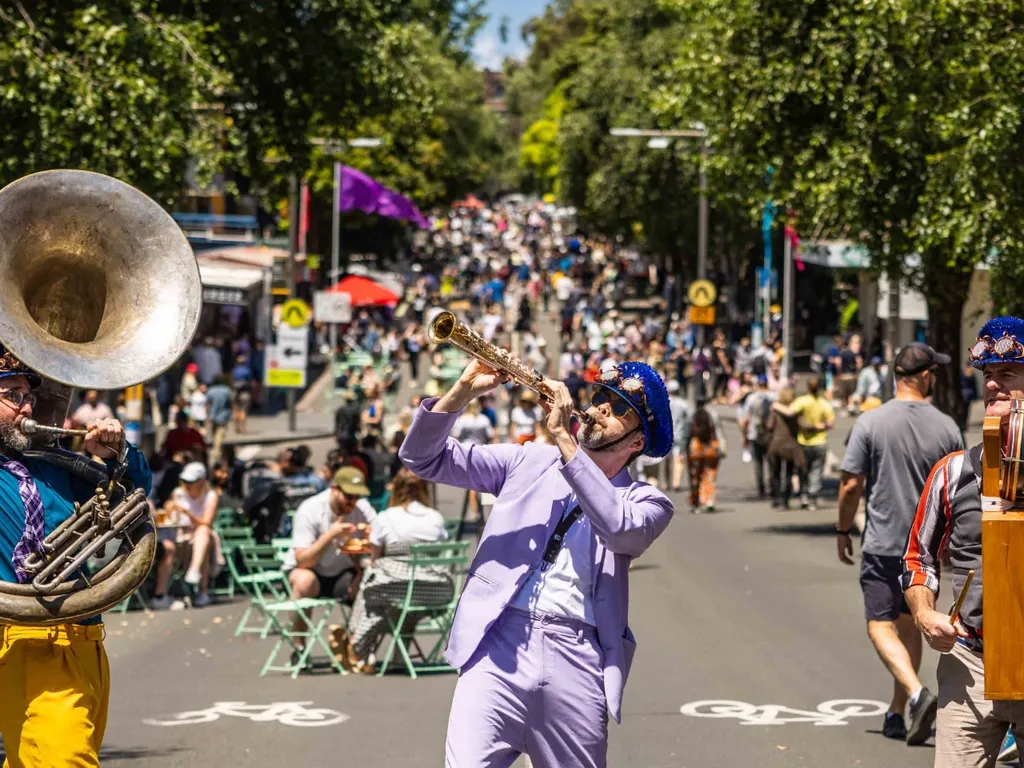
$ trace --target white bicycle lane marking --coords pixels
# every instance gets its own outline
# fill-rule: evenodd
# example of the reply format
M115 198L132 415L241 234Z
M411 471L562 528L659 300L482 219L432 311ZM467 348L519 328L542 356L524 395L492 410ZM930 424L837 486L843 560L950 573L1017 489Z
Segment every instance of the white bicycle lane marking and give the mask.
M277 722L283 725L302 727L320 727L340 724L349 721L350 715L326 708L306 708L314 702L275 702L263 705L234 701L232 702L216 702L207 709L181 712L166 718L150 718L142 720L144 724L163 727L209 723L224 717L244 718L259 723Z
M742 725L784 725L798 723L820 726L837 726L848 725L848 717L874 717L882 715L888 710L888 704L879 701L862 699L837 699L821 703L812 711L771 704L757 705L731 700L704 700L691 702L682 706L679 712L689 717L739 720Z

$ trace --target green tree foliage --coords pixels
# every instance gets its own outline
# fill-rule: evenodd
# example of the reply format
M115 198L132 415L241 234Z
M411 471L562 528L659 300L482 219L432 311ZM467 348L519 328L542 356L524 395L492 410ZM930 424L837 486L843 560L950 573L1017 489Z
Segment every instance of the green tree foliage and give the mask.
M960 320L974 266L990 251L1019 254L1022 210L1021 101L1016 84L1022 76L1024 38L1017 32L1024 17L1024 5L1018 2L971 3L965 0L846 0L841 2L761 0L667 0L686 18L670 84L661 90L660 111L666 115L700 114L715 138L715 162L723 172L750 180L770 163L776 169L774 193L822 231L845 234L868 248L877 268L922 291L928 300L931 342L961 357ZM963 422L966 413L960 398L955 365L943 369L936 403ZM751 183L745 202L752 212L759 204L757 188Z
M164 15L143 0L98 4L36 0L31 3L4 3L0 8L0 124L0 175L5 183L30 172L61 167L83 168L120 177L166 203L180 194L190 158L207 174L218 166L231 142L232 128L224 116L195 109L195 105L211 101L227 81L203 42L204 31L198 22Z
M168 203L184 192L187 171L194 167L201 182L216 170L250 180L250 188L272 205L284 198L291 173L312 177L319 191L330 181L329 164L317 142L369 135L385 139L382 149L346 153L341 159L371 171L424 206L447 201L484 183L497 150L493 117L484 109L481 78L469 61L471 38L484 20L481 0L269 0L257 3L243 0L16 0L0 5L0 117L6 127L0 147L0 167L6 180L50 167L81 167L115 175Z

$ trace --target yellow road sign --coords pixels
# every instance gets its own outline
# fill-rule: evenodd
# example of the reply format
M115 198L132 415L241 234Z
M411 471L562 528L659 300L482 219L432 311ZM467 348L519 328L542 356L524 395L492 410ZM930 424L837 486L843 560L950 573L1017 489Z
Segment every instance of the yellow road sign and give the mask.
M305 371L301 370L293 370L289 369L273 368L266 371L266 385L271 387L296 388L300 388L304 386L305 382Z
M300 299L290 299L281 306L281 320L292 327L296 329L309 324L311 311L309 305Z
M692 305L688 309L688 318L690 323L694 325L713 325L715 322L715 307L700 307Z
M717 298L717 290L715 286L711 281L702 279L692 282L688 289L688 297L690 304L696 307L701 308L709 307L713 306Z

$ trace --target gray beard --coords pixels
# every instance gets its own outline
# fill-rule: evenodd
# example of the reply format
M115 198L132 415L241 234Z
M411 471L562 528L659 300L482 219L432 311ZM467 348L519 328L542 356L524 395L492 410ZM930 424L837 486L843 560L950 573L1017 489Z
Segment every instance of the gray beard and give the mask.
M577 435L578 443L585 448L592 450L600 449L603 445L604 441L604 432L601 426L595 422L591 424L586 424L582 426Z
M0 421L0 451L6 454L11 453L20 454L29 448L31 443L30 438L19 430L14 424L7 421Z

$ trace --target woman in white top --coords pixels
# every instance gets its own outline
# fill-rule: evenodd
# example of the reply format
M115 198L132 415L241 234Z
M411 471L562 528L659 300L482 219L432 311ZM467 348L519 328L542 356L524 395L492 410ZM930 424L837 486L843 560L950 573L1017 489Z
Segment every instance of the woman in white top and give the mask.
M408 555L410 544L443 541L448 538L442 514L427 506L429 491L428 484L404 467L396 475L393 483L390 507L377 515L370 525L371 565L364 575L349 623L351 633L343 645L343 664L350 670L372 673L373 668L365 663L389 629L388 614L395 620L407 592L410 573L408 564L403 556ZM445 570L418 569L414 591L416 604L445 605L454 597L454 587L449 573Z
M538 396L532 389L524 389L519 398L520 402L512 411L510 415L510 439L520 445L533 441L537 431L537 424L543 420L544 413L538 404Z
M212 488L208 482L206 468L200 462L191 462L183 468L180 475L180 486L175 489L165 505L165 512L173 522L180 522L183 526L179 532L176 541L163 541L164 551L158 567L156 593L153 603L156 608L168 607L170 602L166 589L176 553L181 560L189 563L184 579L186 583L199 588L193 602L194 607L209 605L208 586L211 576L216 576L214 565L223 560L219 555L219 540L212 526L218 508L219 492Z

